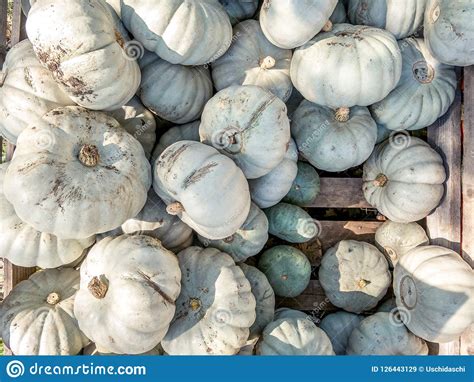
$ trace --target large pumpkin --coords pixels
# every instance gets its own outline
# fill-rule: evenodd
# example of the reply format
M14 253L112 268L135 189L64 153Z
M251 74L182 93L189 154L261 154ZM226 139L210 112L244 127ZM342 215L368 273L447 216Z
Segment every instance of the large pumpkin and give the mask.
M284 197L283 202L300 206L306 206L315 200L320 191L320 179L318 174L314 167L302 161L298 161L297 164L298 170L297 175L287 195Z
M166 333L175 312L175 302L180 292L181 273L176 256L171 252L165 249L157 239L141 235L123 235L115 238L105 238L94 246L81 266L81 287L77 294L74 306L74 311L81 329L96 345L99 351L121 354L140 354L151 350L160 342Z
M29 124L37 122L47 112L58 107L74 104L67 94L63 92L54 80L50 72L40 64L28 39L13 46L6 56L0 76L0 134L15 145L18 136Z
M292 49L304 44L313 37L325 27L337 4L337 0L322 0L318 1L310 0L297 1L279 0L264 0L259 17L263 32L269 41L276 46L286 49Z
M348 341L353 330L359 325L363 318L362 316L342 311L333 313L326 316L322 319L319 327L327 334L331 341L334 351L338 355L345 355Z
M234 40L229 50L221 57L212 64L212 76L214 84L217 90L221 90L233 85L256 85L268 90L284 101L288 100L293 88L290 77L290 67L292 55L292 51L276 47L267 40L261 29L259 22L255 20L246 20L234 26Z
M200 133L201 141L214 147L224 154L233 159L242 170L248 179L254 179L266 175L282 161L287 151L290 140L290 129L286 106L278 97L260 87L248 85L249 86L232 86L217 93L206 105L201 118Z
M370 155L374 149L377 136L377 126L370 113L366 107L341 108L335 111L330 108L317 105L308 101L304 100L299 106L293 116L291 128L292 135L296 141L301 155L305 158L314 166L319 169L331 172L339 172L362 164Z
M291 68L291 78L294 85L307 100L320 105L334 108L360 106L368 106L385 98L396 86L401 76L402 60L400 50L396 41L392 34L384 30L371 27L346 24L336 24L331 32L321 33L308 43L296 50L293 56Z
M54 78L64 91L79 105L96 110L115 110L130 100L136 92L140 83L140 70L137 62L128 56L126 50L127 45L121 33L113 12L103 0L37 0L28 14L26 29L34 50L40 62L52 72Z
M153 152L152 159L153 164L163 152L167 148L173 144L177 142L186 140L200 142L199 130L200 120L188 124L180 125L172 127L163 134L160 138Z
M428 48L436 59L445 64L457 66L468 66L474 64L474 27L472 23L472 17L474 10L474 3L470 0L427 0L424 22L424 36L426 44Z
M363 179L363 189L365 197L370 204L391 220L396 222L405 223L421 220L437 207L444 193L444 188L443 184L446 178L446 173L441 156L425 142L416 137L402 136L402 140L390 139L378 145L364 166Z
M16 285L3 302L0 311L0 334L6 346L16 355L76 355L89 341L79 328L76 317L73 311L74 302L79 286L79 271L68 268L60 270L53 269L36 272L27 280L23 281Z
M147 50L152 51L165 60L173 64L192 65L202 65L213 61L225 53L231 43L232 37L232 27L227 13L217 0L201 0L197 1L173 0L156 1L152 0L121 0L121 17L126 27L133 35Z
M230 256L212 248L203 249L198 247L191 247L182 251L178 255L181 271L183 276L181 293L176 303L177 308L175 316L168 332L162 342L163 349L170 355L229 355L236 354L241 347L245 345L249 335L249 329L254 323L256 316L256 303L250 285L243 272L234 262Z
M156 161L154 167L154 189L168 206L167 212L178 216L199 234L209 239L223 239L232 235L243 225L249 213L251 201L247 182L241 170L227 157L220 154L216 149L198 142L186 141L180 141L167 148Z
M229 17L232 24L233 25L237 23L242 20L249 19L255 14L259 5L259 0L219 0L219 3L223 5Z
M391 130L416 130L429 126L441 116L445 114L454 100L457 83L455 68L440 63L429 53L422 39L408 38L399 42L403 62L401 79L393 91L381 101L371 106L372 113L377 123Z
M46 114L41 120L25 129L19 136L15 153L4 178L4 193L19 217L39 231L53 234L61 238L70 238L83 239L97 233L105 232L120 226L124 221L137 215L145 203L147 191L151 185L150 167L140 143L130 135L112 118L102 113L71 106L56 109Z
M459 254L449 249L439 246L421 246L414 249L402 257L395 268L393 285L398 309L402 310L407 314L401 314L401 318L410 331L427 341L444 343L457 339L474 321L473 311L474 299L474 276L472 268L463 260Z
M31 7L37 0L21 0L21 4L24 15L27 16ZM113 8L117 15L120 15L120 0L105 0L107 4Z

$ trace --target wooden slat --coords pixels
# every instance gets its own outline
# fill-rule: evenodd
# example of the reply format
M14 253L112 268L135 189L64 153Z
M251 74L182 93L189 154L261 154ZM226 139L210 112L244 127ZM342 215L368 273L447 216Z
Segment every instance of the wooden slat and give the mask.
M321 177L321 192L313 202L306 207L329 208L373 208L365 199L362 189L362 178L331 178Z
M12 46L16 44L20 41L21 41L22 27L22 22L23 14L21 8L21 0L14 0L13 6L12 19L12 23L11 44Z
M0 65L2 65L5 57L7 45L6 35L7 25L7 18L8 0L0 0Z
M337 308L333 306L325 294L318 280L311 280L307 289L300 295L294 298L285 298L277 297L276 306L277 308L285 307L310 312L316 316L320 316L323 313L335 311Z
M365 241L374 244L374 235L376 230L383 222L363 221L320 221L321 232L319 238L322 244L322 249L324 251L331 247L341 240L354 240Z

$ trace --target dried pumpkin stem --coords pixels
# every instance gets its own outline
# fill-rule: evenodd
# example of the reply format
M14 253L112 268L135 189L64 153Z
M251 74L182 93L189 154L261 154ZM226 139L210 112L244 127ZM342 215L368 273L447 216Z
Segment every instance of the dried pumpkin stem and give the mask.
M185 211L184 206L179 202L175 202L167 206L166 210L168 214L175 216Z
M324 26L323 25L322 31L327 32L328 32L332 31L333 27L333 24L329 19Z
M268 56L261 59L260 60L259 64L262 69L269 69L273 68L276 64L276 60L272 57L270 56Z
M108 282L104 274L99 276L96 276L91 279L88 285L88 289L93 296L98 299L102 299L106 296L108 289Z
M360 279L358 283L358 287L361 289L365 288L369 283L370 285L370 281L362 279Z
M336 121L341 122L346 122L349 120L350 116L350 108L344 107L340 107L342 108L338 108L335 113L335 117Z
M199 299L197 298L191 298L189 302L189 304L190 308L194 311L198 310L201 306L201 303Z
M60 300L60 295L54 291L47 296L46 302L51 305L56 305Z
M234 240L234 235L232 235L230 236L225 238L224 241L226 243L232 243Z
M387 184L388 180L388 178L383 174L379 174L375 179L373 182L374 186L377 187L383 187Z
M100 157L98 149L95 145L92 145L86 144L81 147L78 157L79 161L85 166L88 167L94 167L98 164Z

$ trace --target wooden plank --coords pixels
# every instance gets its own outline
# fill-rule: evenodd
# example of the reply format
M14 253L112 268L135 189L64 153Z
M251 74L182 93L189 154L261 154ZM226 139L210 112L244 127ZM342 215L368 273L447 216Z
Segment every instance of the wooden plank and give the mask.
M0 65L2 65L4 60L7 48L7 40L6 36L7 26L8 0L0 0Z
M294 298L289 298L277 297L276 302L276 307L278 308L285 307L308 312L317 317L325 313L337 310L331 303L325 294L318 280L311 280L306 290L300 295Z
M329 208L373 208L365 199L362 189L362 178L333 178L321 177L321 192L313 202L306 207Z
M374 236L376 229L384 222L372 221L319 221L321 229L319 239L321 242L323 251L325 251L341 240L355 240L364 241L374 244Z
M21 0L14 0L13 6L12 19L11 45L13 46L14 45L21 41L22 37L21 35L22 33L22 23L23 15L21 7Z

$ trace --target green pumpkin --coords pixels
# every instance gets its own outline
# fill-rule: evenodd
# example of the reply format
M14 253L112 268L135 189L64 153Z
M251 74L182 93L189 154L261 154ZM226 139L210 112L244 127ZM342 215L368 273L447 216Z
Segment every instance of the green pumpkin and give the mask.
M292 186L289 192L282 201L299 206L304 206L308 205L315 200L320 191L320 178L315 168L309 164L304 162L298 162L297 164L298 170L296 178L293 182Z
M311 274L311 264L305 255L297 249L291 246L281 245L272 248L264 252L259 260L258 267L266 276L276 295L283 297L295 297L301 294L307 287L309 283Z
M272 207L264 210L269 222L269 233L281 239L291 243L304 243L309 241L318 235L319 231L319 228L313 219L306 211L299 207L288 203L280 203Z

